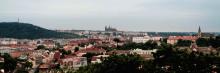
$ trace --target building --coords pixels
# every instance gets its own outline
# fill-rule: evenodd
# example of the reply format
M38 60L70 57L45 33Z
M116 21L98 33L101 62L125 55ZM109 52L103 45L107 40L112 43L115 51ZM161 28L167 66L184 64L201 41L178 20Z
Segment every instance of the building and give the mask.
M154 59L153 54L151 53L156 53L157 51L157 49L149 50L135 49L133 50L132 51L131 49L130 54L137 54L144 58L146 60Z
M151 39L149 36L138 36L136 37L132 37L132 42L139 43L145 43Z
M110 56L108 55L100 55L96 56L93 56L91 60L91 63L95 64L96 63L100 63L106 58Z
M196 36L169 36L167 40L167 43L174 45L175 44L179 41L177 40L189 40L194 42L199 38Z
M68 56L70 57L66 57L64 58L59 60L59 64L60 64L62 68L65 67L77 69L80 67L85 66L87 66L87 58L85 57L80 57Z
M141 54L139 55L143 54L148 55L152 55L152 53L156 53L157 49L149 50L136 49L132 50L129 52L132 54Z
M152 39L150 40L155 41L159 41L164 37L159 36L155 36L150 38Z
M200 26L199 27L197 36L200 37L198 38L202 37L202 34Z
M113 28L109 26L110 27L105 26L105 31L111 31L109 32L113 31L117 31L117 29L115 28Z

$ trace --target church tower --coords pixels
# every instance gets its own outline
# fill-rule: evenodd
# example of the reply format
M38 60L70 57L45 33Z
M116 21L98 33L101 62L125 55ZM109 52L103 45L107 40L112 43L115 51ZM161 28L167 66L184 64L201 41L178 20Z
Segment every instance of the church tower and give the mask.
M200 27L199 25L198 34L197 36L200 37L198 38L202 37L202 32Z

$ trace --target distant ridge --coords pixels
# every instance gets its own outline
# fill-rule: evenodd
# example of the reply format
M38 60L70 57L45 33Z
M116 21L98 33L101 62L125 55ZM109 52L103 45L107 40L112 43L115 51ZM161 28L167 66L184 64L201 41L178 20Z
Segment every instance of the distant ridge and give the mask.
M54 30L50 30L36 26L32 24L26 23L10 22L0 22L0 38L10 38L25 39L33 39L48 38L78 38L81 36L74 34L67 33L52 31Z

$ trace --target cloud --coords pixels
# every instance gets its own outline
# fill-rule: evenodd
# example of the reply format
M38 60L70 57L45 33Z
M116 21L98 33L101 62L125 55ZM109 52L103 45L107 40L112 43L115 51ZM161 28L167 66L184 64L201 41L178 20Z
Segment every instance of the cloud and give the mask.
M152 31L197 31L198 25L203 25L206 29L206 31L220 31L219 29L215 27L220 27L218 19L220 19L220 0L213 0L211 1L205 0L150 0L0 0L0 21L11 21L16 20L19 16L23 22L27 22L35 24L44 27L52 29L89 29L102 30L105 25L111 25L120 28L121 30ZM170 29L171 27L175 27L175 29Z

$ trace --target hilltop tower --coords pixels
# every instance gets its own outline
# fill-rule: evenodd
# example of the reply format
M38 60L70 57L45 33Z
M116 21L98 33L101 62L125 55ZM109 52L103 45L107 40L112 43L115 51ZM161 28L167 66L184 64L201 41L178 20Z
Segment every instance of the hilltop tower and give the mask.
M17 21L19 24L20 20L19 17Z

